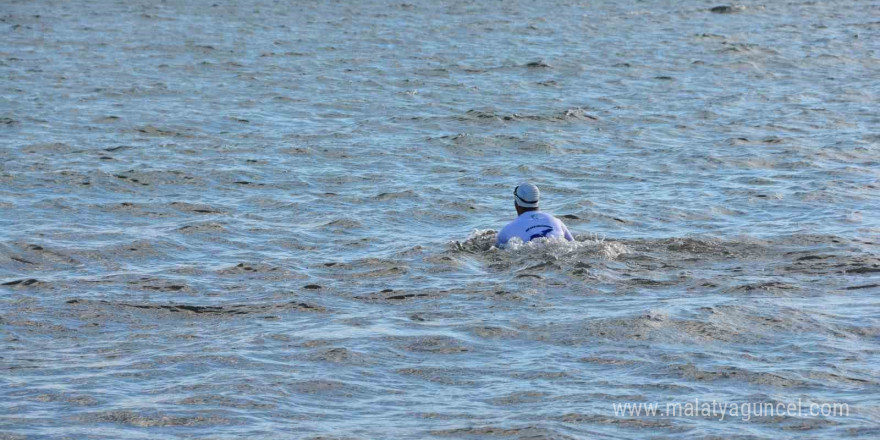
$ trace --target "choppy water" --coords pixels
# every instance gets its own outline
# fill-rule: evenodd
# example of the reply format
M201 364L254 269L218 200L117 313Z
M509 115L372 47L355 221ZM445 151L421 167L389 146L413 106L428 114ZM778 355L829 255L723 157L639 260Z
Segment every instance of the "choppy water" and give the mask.
M0 209L0 322L2 326L0 438L364 438L823 437L876 438L880 433L880 165L878 4L871 1L746 2L724 14L709 11L719 3L700 1L493 1L369 2L5 1L1 5ZM686 402L694 399L742 402L845 402L849 417L661 418L614 415L612 402ZM526 178L540 185L547 210L562 217L579 241L493 250L493 233L513 217L511 188Z

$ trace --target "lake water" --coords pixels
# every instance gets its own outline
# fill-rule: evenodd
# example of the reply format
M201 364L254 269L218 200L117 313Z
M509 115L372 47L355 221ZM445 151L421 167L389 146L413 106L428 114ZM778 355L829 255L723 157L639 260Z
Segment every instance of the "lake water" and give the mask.
M0 3L0 283L0 439L22 438L442 438L878 438L880 426L880 7L873 1L744 2L725 9L706 1L239 1L15 1ZM512 189L526 179L541 187L543 209L560 217L577 237L576 243L532 243L503 250L492 248L495 232L514 217ZM616 404L714 402L721 404L846 405L849 415L793 414L646 416L614 412Z

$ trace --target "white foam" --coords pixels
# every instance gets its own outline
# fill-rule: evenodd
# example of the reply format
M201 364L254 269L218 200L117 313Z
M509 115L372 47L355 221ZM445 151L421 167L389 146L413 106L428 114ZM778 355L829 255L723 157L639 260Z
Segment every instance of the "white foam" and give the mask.
M561 237L557 238L543 238L524 242L518 237L512 238L502 250L512 255L531 254L538 254L559 259L569 255L587 253L598 255L604 259L613 260L623 254L629 253L629 248L622 243L606 241L605 235L597 233L578 234L575 241L568 241Z
M497 252L510 256L533 255L540 255L556 260L566 257L588 254L609 260L613 260L624 254L630 253L630 249L622 243L614 241L607 241L605 234L590 232L577 234L574 241L568 241L563 238L543 238L524 242L518 237L512 238L503 249L495 247L497 231L490 229L474 229L464 241L450 241L450 246L455 250L472 253Z

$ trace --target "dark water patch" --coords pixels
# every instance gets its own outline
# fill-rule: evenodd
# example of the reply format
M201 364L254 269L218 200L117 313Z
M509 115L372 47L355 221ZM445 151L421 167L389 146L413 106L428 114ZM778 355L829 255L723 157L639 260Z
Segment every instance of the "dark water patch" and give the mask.
M504 396L491 399L489 401L492 405L507 406L532 403L539 403L552 396L548 393L531 391L529 392L516 392Z
M368 356L362 353L342 347L333 347L329 348L323 348L317 351L308 355L307 359L312 362L326 362L335 364L356 365L366 365L370 363Z
M216 222L199 222L201 223L188 224L177 229L178 232L186 234L212 233L216 234L226 232L226 227L222 223Z
M587 346L598 340L631 341L648 341L668 344L723 343L751 344L772 342L782 335L809 334L837 337L852 333L851 329L833 326L807 314L788 311L776 311L784 318L773 314L761 315L749 308L733 307L718 307L705 309L695 316L672 316L665 310L653 310L636 315L618 318L589 319L577 322L539 326L523 326L517 329L525 338L563 346ZM629 360L611 361L613 363L632 364ZM598 356L599 362L605 359Z
M49 248L39 245L23 242L17 242L12 247L3 250L10 260L19 263L24 270L37 270L45 268L54 268L78 266L82 263L76 258L66 253L76 254L66 249L64 253L55 250L56 246Z
M612 319L600 319L583 322L578 325L552 325L535 327L531 326L522 326L517 329L522 332L523 336L531 340L563 346L577 346L584 345L596 340L636 340L663 339L658 331L663 325L660 321L656 321L649 318L640 317L636 318Z
M342 218L333 220L323 225L323 227L330 229L336 230L347 231L354 229L358 229L363 227L362 223L354 219L348 218Z
M131 169L123 171L118 171L110 173L99 173L88 176L72 176L81 179L91 178L97 182L115 189L113 183L120 182L128 185L141 186L151 186L155 185L172 186L182 185L186 186L203 184L201 179L183 172L174 170L138 170Z
M166 137L173 137L190 138L194 136L190 133L194 130L184 128L180 129L173 129L169 128L165 129L156 127L151 125L147 125L136 129L135 131L140 134L151 136Z
M221 210L204 204L191 203L187 202L173 202L167 205L176 210L184 212L189 212L201 214L221 214L225 212Z
M126 175L120 174L114 174L113 177L130 182L130 183L139 184L145 186L150 184L146 182L141 182L140 179Z
M875 387L880 386L880 381L878 381L876 377L856 377L850 374L839 374L813 371L805 375L809 378L814 380L826 382L832 385L846 385L856 387L861 387L870 386Z
M44 403L59 403L72 405L78 407L88 407L98 405L98 400L91 396L52 390L46 390L36 395L27 396L26 399L32 401Z
M291 391L299 394L314 395L320 395L335 398L365 398L374 397L376 390L366 387L347 382L334 380L306 380L304 381L298 381L285 385L284 388Z
M340 264L329 266L328 276L337 279L368 279L397 278L408 273L409 269L405 266L403 261L398 260L374 258L369 258L354 261L346 264Z
M852 267L844 269L841 273L852 274L858 274L873 273L880 272L880 265L877 264L873 264L870 266Z
M717 51L720 53L750 55L778 55L777 51L769 47L757 44L749 43L742 43L726 41L722 41L720 45L724 46ZM729 66L741 70L744 68L749 69L757 69L756 65L749 63L734 63Z
M141 428L164 427L220 426L227 425L231 423L229 419L222 417L211 415L170 415L153 412L138 412L130 410L120 410L116 411L108 411L89 414L77 417L83 422L88 423L106 423L127 425Z
M291 273L283 268L263 263L246 263L242 262L230 267L225 268L217 271L218 274L223 275L250 274L270 274L280 276L288 275Z
M311 148L307 147L289 147L287 148L283 148L278 152L283 155L291 155L293 156L308 155L316 153Z
M478 120L511 121L511 122L520 121L553 122L582 121L597 121L598 117L590 114L581 108L570 108L554 114L540 115L534 115L515 113L504 114L491 111L476 110L472 109L467 111L466 116L458 118L463 121Z
M19 151L29 154L68 154L75 151L74 147L62 142L56 142L52 143L39 143L26 145L21 147Z
M155 291L172 292L176 292L181 291L187 288L185 285L179 284L155 285L151 284L141 285L142 289Z
M408 300L430 298L434 298L448 295L452 291L444 290L412 291L398 290L387 288L380 291L366 295L358 296L353 297L356 299L374 302L386 302L393 303Z
M610 365L633 366L643 364L645 363L643 362L630 359L622 359L618 358L593 356L581 358L578 361L600 365Z
M447 336L427 336L425 337L395 338L397 340L403 339L402 344L398 344L399 347L406 351L418 353L445 354L451 354L464 353L474 350L458 339Z
M118 116L110 115L106 116L105 116L93 119L93 122L98 123L114 123L119 121L120 119ZM111 151L113 150L109 150L107 151Z
M831 258L834 256L828 255L823 256L817 255L810 255L802 257L796 259L795 261L819 260L828 259L826 258Z
M779 281L767 281L765 282L753 283L737 286L733 290L743 291L747 292L756 290L767 291L791 290L800 288L798 286Z
M3 286L14 287L26 287L30 286L39 287L40 284L44 284L38 280L33 278L29 278L27 279L21 279L9 281L2 283Z
M409 190L398 192L384 192L377 195L373 197L374 200L379 201L387 201L397 199L408 199L419 198L416 192Z
M635 429L660 429L666 431L685 431L687 428L677 426L668 420L659 420L651 418L636 418L612 417L607 415L576 413L567 413L559 418L560 422L575 424L606 425Z
M840 253L831 255L825 254L814 255L810 254L796 258L792 264L784 266L784 270L790 273L818 275L839 274L856 276L873 274L880 271L880 259L870 254L850 253ZM802 254L804 252L797 252L792 255Z
M422 293L406 293L404 294L400 294L392 295L384 297L385 300L401 300L411 298L422 297L426 297L430 295Z
M29 319L12 319L8 320L4 320L3 324L15 328L23 329L28 332L35 332L41 334L53 334L57 337L68 338L76 334L78 330L71 326L67 326L44 321L33 320ZM18 342L17 337L10 342ZM25 361L28 359L20 359L20 361Z
M298 311L322 313L328 311L324 307L296 301L273 304L238 304L218 306L208 306L181 304L152 304L120 303L103 300L98 301L79 299L66 300L66 304L85 306L96 304L117 307L126 307L138 309L197 315L201 314L222 316L259 314L274 311L282 312L287 311Z
M274 403L261 403L248 399L219 395L197 395L181 399L178 404L190 406L206 406L230 408L245 410L272 410L279 406Z
M709 12L719 14L729 14L741 12L745 10L745 6L739 5L723 5L719 6L716 6L709 9Z
M664 240L658 243L660 245L665 245L667 250L672 252L703 255L729 255L731 252L719 241L711 239L682 238L680 239L672 239Z
M479 337L487 339L508 338L516 337L520 332L514 329L494 326L478 326L470 329L471 333Z
M405 377L415 377L421 380L432 383L451 386L473 386L479 384L475 379L477 376L474 371L459 367L450 367L444 368L424 366L418 367L407 367L396 369L396 373Z
M627 279L627 283L639 286L652 287L663 287L674 286L679 284L686 280L682 279L672 280L659 280L640 278L633 278L628 280Z
M14 261L24 264L30 265L34 265L37 264L33 262L20 257L12 256L8 257Z
M688 380L703 382L723 381L740 382L744 382L759 385L763 385L780 388L791 388L793 387L802 388L810 386L809 382L801 380L796 378L786 377L781 374L777 374L762 372L757 372L735 367L726 367L710 370L700 368L692 364L676 364L664 368L664 374L683 377Z
M550 64L543 60L538 60L530 62L529 62L524 65L524 67L533 68L553 68Z
M548 438L564 440L578 438L563 434L556 430L538 426L507 427L491 426L482 426L480 427L470 427L441 429L429 431L431 435L443 437L463 438L508 438L529 439Z

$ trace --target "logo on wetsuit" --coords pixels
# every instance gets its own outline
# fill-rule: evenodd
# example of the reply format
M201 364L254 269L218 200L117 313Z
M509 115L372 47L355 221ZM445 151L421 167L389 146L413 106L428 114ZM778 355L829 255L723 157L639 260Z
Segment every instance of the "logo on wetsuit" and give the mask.
M546 238L548 234L553 231L553 227L548 225L535 225L526 229L526 233L533 229L538 228L544 228L543 230L530 236L528 240L533 240L537 238ZM533 216L534 219L537 216Z

